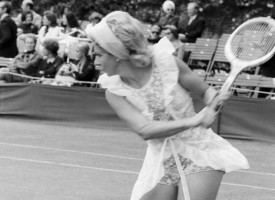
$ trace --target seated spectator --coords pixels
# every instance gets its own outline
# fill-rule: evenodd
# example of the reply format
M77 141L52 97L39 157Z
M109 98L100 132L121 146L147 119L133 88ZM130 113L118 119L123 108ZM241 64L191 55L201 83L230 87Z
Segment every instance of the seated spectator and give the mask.
M1 82L28 82L30 79L26 77L23 77L12 74L5 72L11 72L29 76L34 76L36 72L37 67L40 62L42 58L39 54L35 51L36 39L35 35L31 34L26 34L22 40L24 41L25 45L25 51L20 53L16 56L12 65L13 66L9 66L6 68L1 68L0 71L0 78Z
M43 48L43 44L45 40L45 39L50 38L58 39L60 38L64 38L65 35L62 31L61 27L59 27L57 23L57 19L55 14L49 11L46 11L43 17L43 25L39 31L38 34L38 48L39 52L41 52Z
M21 6L23 13L27 12L31 12L33 17L32 22L34 25L38 27L38 30L41 26L42 21L42 17L34 11L34 4L32 0L23 0ZM15 20L18 26L19 25L22 23L22 14L20 14L22 13L18 14Z
M23 13L21 19L22 23L18 26L17 31L17 35L30 33L37 34L38 34L38 27L34 24L33 23L33 16L32 12L28 11L28 12Z
M187 7L187 11L189 18L188 23L186 27L179 27L181 33L180 36L180 40L183 42L191 43L195 43L197 38L201 37L202 34L205 28L205 19L199 15L199 7L197 3L193 2L190 2Z
M150 34L148 38L148 42L152 44L154 44L158 42L159 41L161 37L160 38L161 28L159 25L152 25L150 29Z
M162 31L163 36L165 36L170 40L173 45L175 49L175 51L174 55L178 57L179 59L183 60L184 56L184 51L185 49L182 42L179 39L178 29L173 25L166 25L164 28L163 33Z
M275 56L274 56L266 62L261 65L260 69L259 74L266 77L275 78L275 67L274 69L275 61ZM258 97L259 98L266 98L270 97L270 94L267 94L272 92L275 90L272 88L265 88L261 87L260 89L260 94L259 92ZM265 92L263 93L261 93L261 92Z
M90 49L88 44L86 43L80 43L77 45L76 54L76 58L78 61L76 65L77 71L78 72L74 72L74 77L75 75L76 80L81 81L94 81L95 77L95 67L89 55L89 53Z
M78 21L73 13L69 12L68 12L64 14L62 18L62 25L64 28L64 33L73 37L84 37L86 34L82 31L78 22Z
M178 16L174 15L175 8L175 4L174 2L170 0L166 0L163 4L162 8L164 13L163 12L163 16L161 16L159 20L158 25L162 28L167 25L173 25L177 26L178 24L179 19Z
M42 53L44 57L43 59L39 64L35 76L37 77L54 78L59 68L64 62L62 58L58 56L58 53L59 45L57 41L57 40L49 38L48 38L44 40L43 44L43 48Z

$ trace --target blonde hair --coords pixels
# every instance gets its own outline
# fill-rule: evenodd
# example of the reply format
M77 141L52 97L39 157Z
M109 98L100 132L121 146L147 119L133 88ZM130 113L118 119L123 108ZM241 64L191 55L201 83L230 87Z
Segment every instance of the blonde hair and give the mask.
M120 11L114 11L106 16L105 18L108 25L117 38L119 39L129 52L130 57L130 61L135 64L136 67L147 67L151 62L151 53L149 49L146 35L147 27L139 21L126 12Z
M90 48L88 44L86 43L79 43L77 46L79 50L83 53L84 56L88 56Z

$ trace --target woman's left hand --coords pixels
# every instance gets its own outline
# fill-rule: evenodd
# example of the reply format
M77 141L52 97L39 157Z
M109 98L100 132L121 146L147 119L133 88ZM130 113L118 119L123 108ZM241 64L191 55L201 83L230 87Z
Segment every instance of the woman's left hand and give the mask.
M200 125L203 127L207 128L212 125L215 120L216 120L216 115L217 117L218 112L217 112L211 108L210 107L206 107L202 110L204 113L204 115L202 119L201 120Z

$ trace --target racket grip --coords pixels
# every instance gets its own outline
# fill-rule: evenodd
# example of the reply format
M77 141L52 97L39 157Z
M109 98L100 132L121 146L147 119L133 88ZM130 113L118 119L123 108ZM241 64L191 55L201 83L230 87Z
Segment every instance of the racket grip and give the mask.
M226 99L222 98L224 95L224 94L219 91L216 93L216 97L215 95L214 99L211 104L210 107L211 108L216 112L219 112L222 108L224 104L224 100Z

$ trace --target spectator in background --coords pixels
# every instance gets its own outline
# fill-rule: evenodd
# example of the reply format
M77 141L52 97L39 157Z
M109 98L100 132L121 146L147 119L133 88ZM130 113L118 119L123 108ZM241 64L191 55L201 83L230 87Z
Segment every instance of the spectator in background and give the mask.
M259 73L260 74L266 77L268 77L275 78L275 55L273 55L270 59L261 65ZM273 7L272 12L270 17L275 20L275 7L274 9Z
M166 25L164 28L163 32L163 36L166 36L170 41L173 45L175 49L174 55L180 59L181 60L183 60L184 56L184 51L185 49L182 42L179 40L179 36L177 27L173 25Z
M11 3L7 1L1 1L0 4L0 52L0 57L4 57L13 58L18 54L18 51L16 43L17 35L17 26L10 16L12 8Z
M48 38L44 40L43 45L43 49L42 51L44 59L39 63L37 71L35 76L37 77L54 78L59 68L64 62L62 58L58 56L58 53L59 45L57 41L57 40L49 38Z
M86 43L80 43L77 45L76 54L76 60L78 60L76 67L79 70L76 72L74 72L74 77L79 81L94 81L95 77L95 67L89 55L89 53L90 49L88 44Z
M34 6L34 4L32 0L23 0L22 4L21 5L22 11L23 13L27 12L31 12L33 16L32 23L38 27L38 29L41 27L42 23L42 17L33 10ZM16 17L16 21L18 25L22 23L22 14L18 14L17 19Z
M62 31L61 27L59 27L57 23L57 19L55 14L49 11L46 11L43 17L43 25L39 31L38 33L38 37L39 53L43 48L43 44L45 40L45 39L50 38L58 39L59 38L64 37L64 33Z
M179 19L178 16L174 15L175 8L175 4L174 2L170 0L166 0L163 4L162 8L164 13L163 12L163 16L161 16L159 20L158 25L162 28L167 25L173 25L177 26L178 24Z
M17 35L30 33L37 34L38 34L38 27L34 24L33 23L33 16L32 12L28 11L23 13L21 18L22 22L19 26L18 24Z
M64 28L64 33L73 37L83 37L85 34L81 29L77 19L73 13L71 12L67 12L63 15L62 20L62 25Z
M11 72L20 74L24 75L33 76L35 75L36 69L41 60L42 59L40 55L35 51L36 39L35 35L31 34L28 34L20 36L23 41L24 41L25 47L25 51L20 53L16 56L12 65L12 66L5 67L0 69L0 78L1 82L27 82L30 80L29 78L15 75L14 74L6 73L4 72Z
M161 38L160 35L161 31L161 27L158 25L152 25L150 28L150 34L148 38L148 42L152 44L154 44L158 42Z
M275 63L275 56L274 56L266 62L261 65L260 69L259 74L266 77L275 78L275 67L274 69ZM269 93L273 92L274 89L272 88L265 88L261 87L260 90L260 93L258 94L258 98L266 98L270 97L270 94L262 93L261 92L265 92Z
M183 42L194 43L199 36L200 38L205 28L205 19L199 15L199 7L197 3L193 2L192 2L188 4L187 8L188 16L189 16L188 23L186 27L179 27L181 33L180 36L180 40Z
M275 57L274 55L271 59L261 65L259 73L260 74L266 77L270 77L275 78Z

